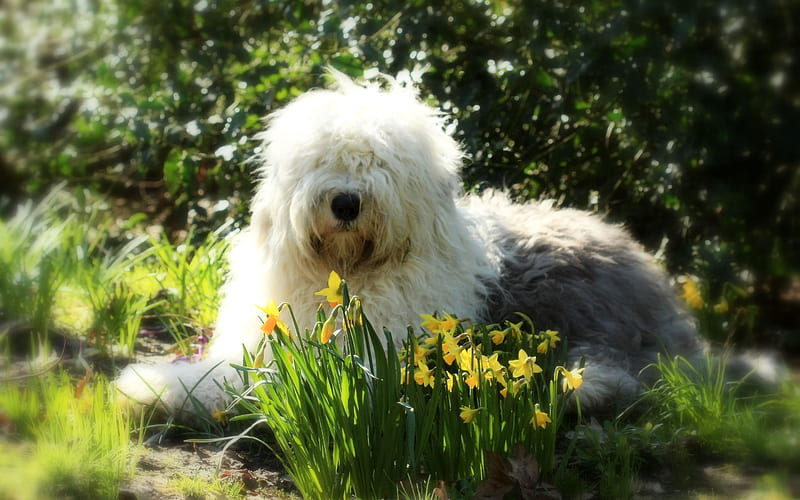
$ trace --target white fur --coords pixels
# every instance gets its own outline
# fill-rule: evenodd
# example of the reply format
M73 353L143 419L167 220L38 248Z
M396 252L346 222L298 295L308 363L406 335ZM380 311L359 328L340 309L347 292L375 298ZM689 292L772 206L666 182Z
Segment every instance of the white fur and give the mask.
M398 342L404 338L407 325L419 323L419 314L442 311L481 321L499 321L512 314L495 312L515 307L528 314L545 313L537 327L549 327L548 318L564 316L574 358L598 354L587 362L585 400L601 405L618 394L631 394L638 389L637 373L659 348L641 340L652 333L670 351L695 351L694 332L652 261L622 230L581 212L552 210L547 204L514 205L501 192L460 198L458 174L463 151L443 130L444 120L438 111L420 102L414 91L387 78L386 89L377 82L359 85L335 73L336 89L309 91L270 117L263 139L259 187L253 201L251 226L240 234L230 255L231 269L208 358L194 364L131 365L121 373L117 387L135 401L148 405L158 399L173 414L190 407L185 388L211 412L223 408L226 399L217 382L238 380L229 363L242 361L242 346L252 351L263 335L259 328L263 314L255 307L271 300L290 303L302 328L310 327L322 299L313 293L324 287L330 270L336 270L361 298L372 322L395 333ZM345 192L360 196L360 210L355 221L341 221L332 213L331 199ZM637 294L664 304L642 305L632 298L631 305L605 302L627 300L626 293ZM587 268L587 278L570 276L559 282L558 275ZM607 321L596 320L592 314L614 316ZM651 346L646 355L639 355L641 344ZM643 292L635 290L641 281Z

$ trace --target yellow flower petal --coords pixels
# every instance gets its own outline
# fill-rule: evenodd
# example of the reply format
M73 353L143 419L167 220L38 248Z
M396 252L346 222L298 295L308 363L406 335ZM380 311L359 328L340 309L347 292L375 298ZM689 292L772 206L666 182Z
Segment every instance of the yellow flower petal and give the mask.
M506 335L510 330L494 330L489 333L492 342L496 345L503 343Z
M224 409L216 411L212 415L212 417L218 422L223 425L227 424L228 418L228 414Z
M509 361L509 368L511 368L513 377L524 377L527 382L534 374L542 372L542 368L536 364L536 357L531 357L521 348L518 353L518 359Z
M433 368L429 368L424 362L420 362L416 364L417 368L414 373L414 379L417 384L423 386L427 386L432 388L434 384L434 374L435 370Z
M468 424L472 422L481 409L480 408L476 409L472 409L466 406L462 406L460 409L460 417L464 422Z
M320 334L320 343L324 344L328 343L333 335L335 328L336 322L336 318L337 314L331 314L326 320L323 325ZM338 312L338 309L335 310Z
M280 319L280 311L275 301L271 301L264 307L256 305L256 306L267 315L261 327L261 331L266 335L271 335L277 327L281 332L291 336L290 331L286 324Z
M324 296L331 307L335 307L343 302L342 280L335 271L331 271L328 280L328 287L316 292L315 295Z
M530 423L536 427L542 428L542 429L546 428L547 424L552 422L549 416L546 412L542 412L539 408L537 403L535 410L535 415L531 418Z
M582 385L583 381L582 373L584 372L585 368L579 368L571 370L567 370L563 367L559 367L559 370L564 377L562 384L562 389L565 393L569 389L577 389Z
M704 301L700 292L697 282L689 278L682 284L683 292L683 299L692 309L701 309L704 305Z

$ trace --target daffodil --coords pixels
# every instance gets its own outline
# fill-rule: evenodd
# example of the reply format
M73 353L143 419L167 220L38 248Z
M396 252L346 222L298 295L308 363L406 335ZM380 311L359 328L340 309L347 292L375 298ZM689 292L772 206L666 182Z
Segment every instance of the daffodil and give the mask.
M325 297L331 307L335 307L343 302L343 293L342 280L335 271L331 271L328 280L328 287L314 293L317 295Z
M700 309L704 306L704 302L696 281L692 279L687 279L683 284L683 299L692 309Z
M353 297L350 302L350 306L346 309L348 320L354 325L363 325L363 316L362 305L361 300L357 297Z
M562 383L562 389L565 393L569 389L577 389L582 385L583 381L583 377L582 375L585 369L586 368L577 368L572 370L568 370L563 367L558 367L558 371L565 377Z
M504 388L499 391L504 398L506 398L508 394L508 381L506 378L504 373L503 372L503 376L497 378L498 383Z
M541 411L538 404L535 407L535 413L530 422L534 427L538 427L543 429L546 428L547 424L552 422L550 416L545 412Z
M512 375L515 377L524 377L527 382L534 374L542 372L542 368L536 364L536 357L531 357L521 348L518 353L518 358L515 360L510 360L508 365L512 370Z
M421 324L422 327L427 329L432 333L453 333L461 320L449 314L443 313L444 318L439 320L435 315L425 314L420 315L424 320Z
M489 357L483 356L483 364L489 369L496 374L497 373L503 371L503 366L498 359L499 353L495 353Z
M487 380L495 379L499 381L505 379L505 369L498 359L499 353L495 353L488 357L484 355L481 362L484 370L484 375Z
M286 324L280 319L280 312L275 301L271 301L264 307L256 306L267 315L261 327L261 331L266 335L271 335L277 327L280 332L290 335L290 331Z
M476 352L471 347L461 350L458 356L459 368L465 372L467 376L464 381L472 390L480 385L480 376L478 370L478 361Z
M423 386L433 387L434 383L434 369L428 367L426 363L422 362L418 362L416 365L416 369L414 373L414 379L417 384Z
M431 350L427 345L421 344L415 339L413 340L414 356L414 362L417 363L426 360L431 351Z
M473 409L463 405L460 409L460 417L464 422L468 424L472 422L477 414L480 412L481 408Z
M492 341L496 346L504 342L506 336L510 331L510 329L503 330L494 330L488 333Z
M223 409L213 412L212 416L214 419L222 425L226 424L228 420L228 413Z
M557 331L552 330L548 330L541 333L540 338L543 339L537 347L537 352L542 354L546 353L550 349L555 348L557 343L561 340L559 336Z
M468 371L473 371L477 369L477 364L476 355L474 350L471 346L463 349L459 352L458 357L458 365L461 370Z
M450 366L455 361L461 350L461 348L458 343L458 338L453 336L451 333L444 333L442 334L436 334L425 339L424 343L430 346L436 346L439 342L441 337L442 348L441 346L443 360Z
M333 336L336 324L336 322L338 315L339 309L337 306L332 313L326 320L323 324L320 334L320 342L323 344L327 344Z
M509 333L512 333L514 337L518 340L522 340L522 328L523 322L515 323L507 322L509 329Z
M468 375L464 380L464 381L470 389L474 389L480 386L480 379L478 373L473 371L474 372L467 372L466 375Z
M423 322L421 323L421 327L425 328L432 333L438 333L439 329L439 319L434 316L436 315L428 314L422 314L420 315L423 319Z
M253 368L260 368L264 366L264 349L262 348L257 354L253 362Z

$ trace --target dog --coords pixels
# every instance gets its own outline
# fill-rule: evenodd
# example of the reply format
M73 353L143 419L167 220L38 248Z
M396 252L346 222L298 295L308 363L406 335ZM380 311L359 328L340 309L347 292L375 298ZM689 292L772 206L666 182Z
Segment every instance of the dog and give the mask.
M517 312L531 317L537 330L556 329L568 342L568 358L572 364L585 360L584 384L578 390L584 411L603 408L641 393L644 369L662 354L692 356L704 349L691 318L652 256L645 252L623 228L603 222L598 216L572 209L554 209L549 201L512 203L504 192L488 191L481 195L462 195L459 174L465 155L459 144L445 130L446 116L421 101L415 88L384 76L360 83L331 70L332 88L311 90L272 114L259 138L264 143L258 157L260 182L251 205L251 225L239 234L230 254L230 271L208 356L198 363L127 366L116 385L130 400L144 405L157 403L176 415L199 403L212 413L224 407L228 398L220 386L223 379L233 384L238 379L231 363L241 363L243 346L252 352L262 338L260 304L290 302L301 329L310 327L320 303L318 292L334 269L363 300L373 324L393 332L399 345L409 324L417 324L421 313L442 311L488 324L517 319Z

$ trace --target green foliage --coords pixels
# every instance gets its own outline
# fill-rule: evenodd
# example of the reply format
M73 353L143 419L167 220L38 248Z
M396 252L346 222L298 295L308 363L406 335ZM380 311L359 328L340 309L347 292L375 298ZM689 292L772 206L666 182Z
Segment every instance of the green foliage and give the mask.
M0 320L5 328L30 330L32 347L46 342L52 330L57 329L71 335L81 335L87 347L99 349L109 356L132 356L142 318L152 306L149 296L132 294L121 279L130 268L148 256L148 249L140 250L147 238L133 238L116 249L109 239L109 219L98 215L101 206L56 190L35 206L30 203L18 207L15 215L7 221L0 219Z
M130 442L130 424L118 406L107 382L101 377L92 377L89 372L84 379L75 383L65 374L50 373L27 379L25 385L2 383L0 387L0 411L10 435L0 440L0 463L4 472L0 478L0 495L4 498L32 499L53 498L85 498L92 499L115 498L123 481L132 475L134 462Z
M229 229L224 226L208 234L202 242L193 243L196 239L193 234L187 235L185 243L173 244L163 237L159 240L151 240L153 258L145 262L135 272L140 276L139 285L145 290L161 294L165 298L158 308L159 318L182 346L185 354L189 349L184 346L185 341L204 334L204 330L215 322L219 301L219 291L223 284L227 268L227 253L230 243L222 236Z
M81 344L79 355L98 353L111 358L132 358L143 325L155 326L159 320L173 335L184 354L192 354L191 342L204 332L215 320L219 293L226 271L227 240L222 236L226 228L207 234L203 243L192 243L193 235L188 235L186 243L175 244L162 237L158 240L146 237L112 236L119 228L112 231L113 219L103 214L104 204L80 191L75 197L57 189L35 205L30 203L19 206L14 216L0 222L0 331L15 338L25 338L26 344L15 348L29 352L41 352L54 332L78 339Z
M733 381L728 374L727 359L709 355L703 360L689 360L679 357L672 359L660 359L656 365L661 377L646 394L645 401L658 403L649 408L645 418L658 423L660 432L669 435L669 439L693 439L695 447L703 453L712 455L737 456L739 460L760 463L796 464L800 458L796 439L787 437L797 432L800 420L796 411L800 404L797 390L789 385L783 388L775 386L769 394L754 394L746 379Z

